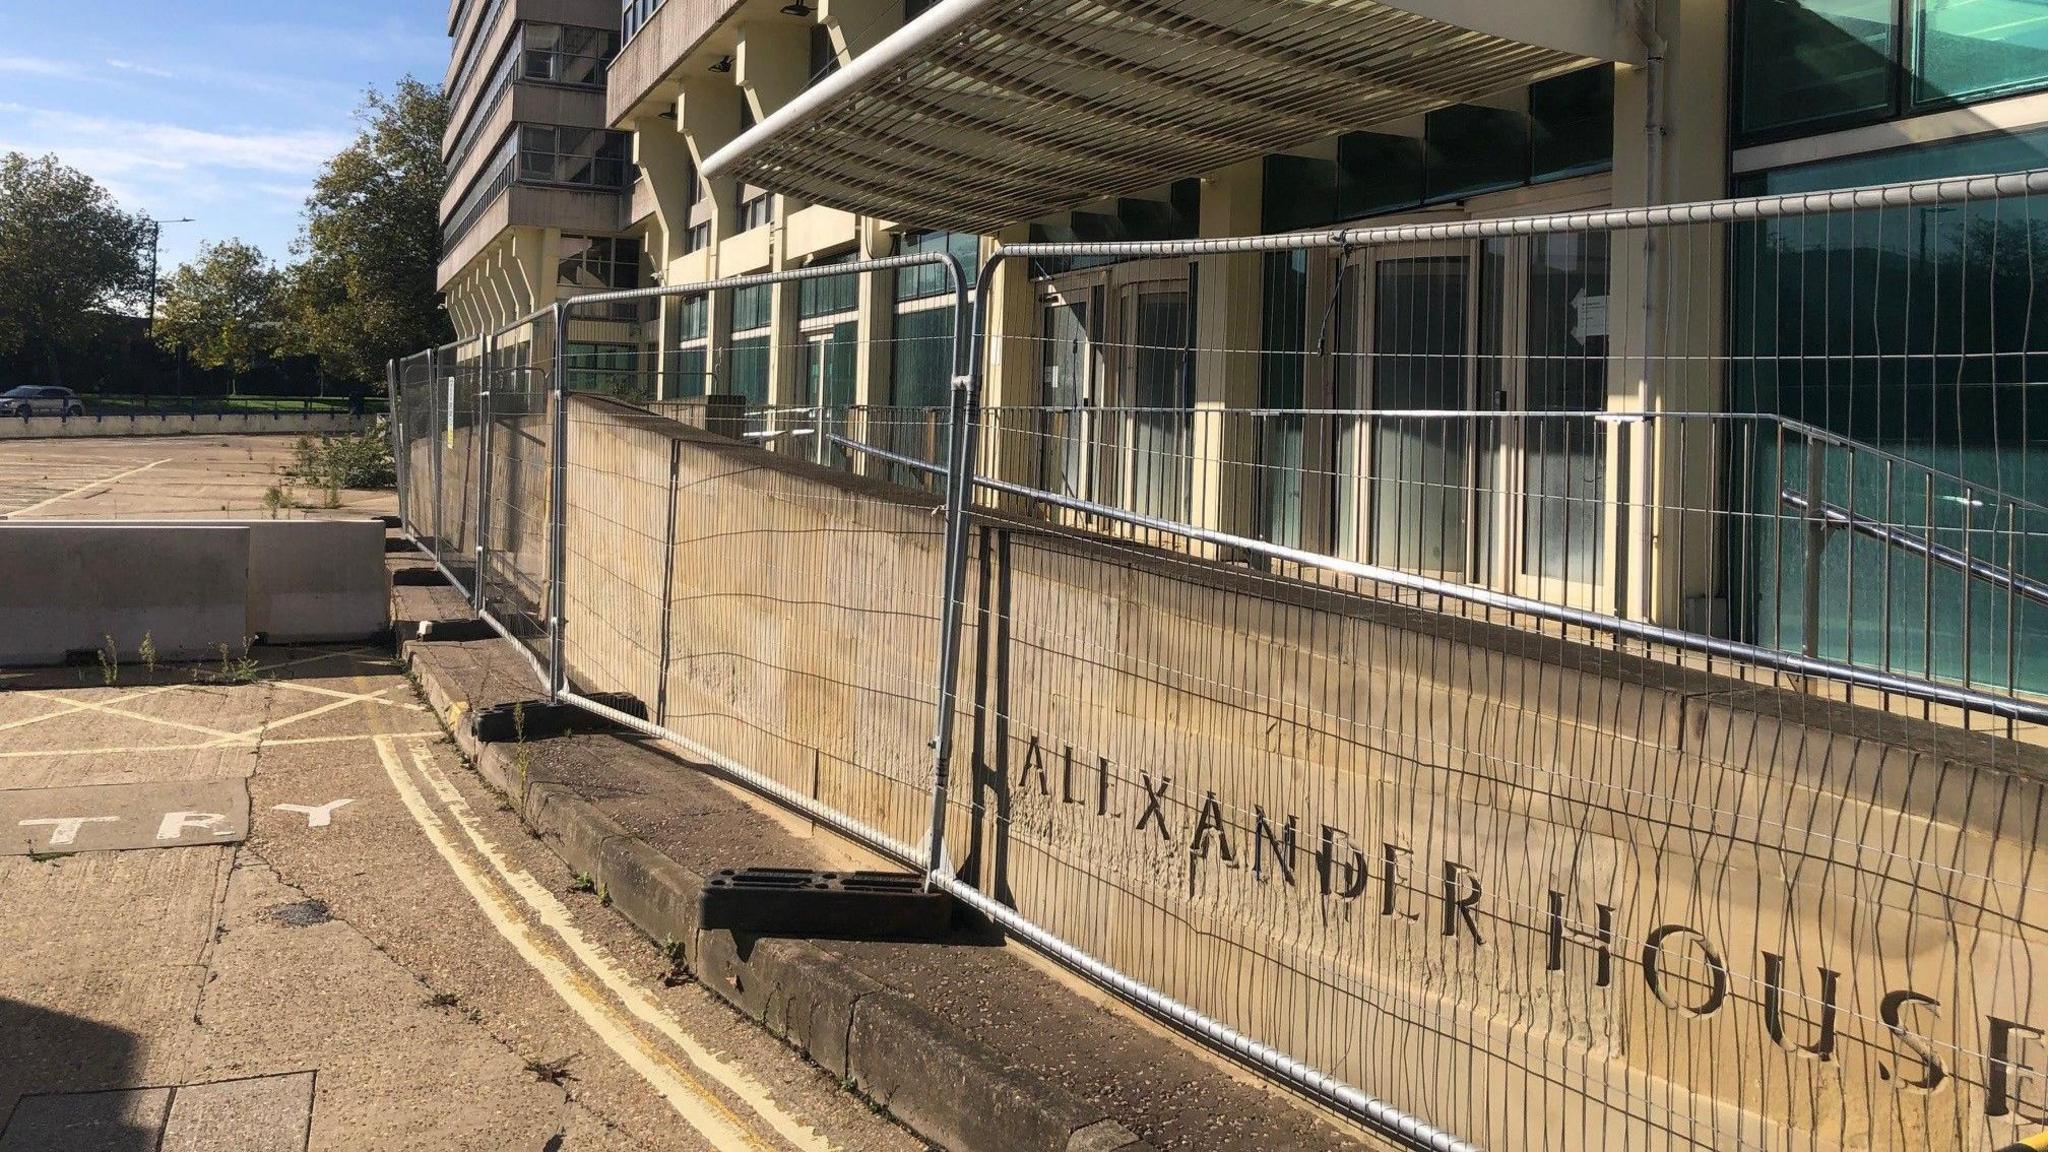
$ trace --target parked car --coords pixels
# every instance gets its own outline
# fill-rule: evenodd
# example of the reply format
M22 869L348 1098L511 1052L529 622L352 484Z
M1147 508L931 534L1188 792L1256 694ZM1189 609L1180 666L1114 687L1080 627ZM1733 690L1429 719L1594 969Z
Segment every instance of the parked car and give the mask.
M0 394L0 416L28 416L32 415L83 416L85 411L82 402L72 390L60 387L38 386L19 386Z

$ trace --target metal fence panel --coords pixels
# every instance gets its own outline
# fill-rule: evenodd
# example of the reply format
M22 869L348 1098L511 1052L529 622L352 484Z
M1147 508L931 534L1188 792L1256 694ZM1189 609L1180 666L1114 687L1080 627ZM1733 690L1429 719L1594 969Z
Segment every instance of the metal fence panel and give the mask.
M2048 356L2023 275L2037 242L2030 205L2048 173L1609 213L1150 245L1027 245L1041 322L976 353L972 379L900 377L882 405L843 392L845 301L825 281L909 266L902 260L591 298L493 340L474 482L435 445L454 407L396 365L405 487L479 483L482 603L571 701L624 691L648 706L636 726L909 863L1022 938L1188 1030L1419 1148L1977 1149L2015 1136L2041 1022L2043 933L2031 886L2047 770L2020 742L1896 724L1841 699L2021 736L2047 720L2048 556L2030 375ZM865 363L933 368L912 342L933 337L898 294L900 346ZM982 409L979 372L998 359L1041 390ZM450 515L405 493L407 522L440 541ZM1238 316L1230 290L1254 283L1261 312Z

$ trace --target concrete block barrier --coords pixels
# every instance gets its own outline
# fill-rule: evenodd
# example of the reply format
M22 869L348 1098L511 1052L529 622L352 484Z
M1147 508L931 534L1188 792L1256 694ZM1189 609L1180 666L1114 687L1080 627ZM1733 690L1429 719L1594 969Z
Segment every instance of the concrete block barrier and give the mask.
M165 660L208 658L259 635L271 643L332 643L369 639L388 631L389 578L384 562L384 525L375 519L352 521L200 521L8 522L0 530L0 663L19 665L60 663L68 653L102 648L110 635L121 653L135 652L146 634Z
M54 416L0 418L0 440L199 435L300 434L336 434L369 428L376 417L328 411L316 412L109 414L62 418Z

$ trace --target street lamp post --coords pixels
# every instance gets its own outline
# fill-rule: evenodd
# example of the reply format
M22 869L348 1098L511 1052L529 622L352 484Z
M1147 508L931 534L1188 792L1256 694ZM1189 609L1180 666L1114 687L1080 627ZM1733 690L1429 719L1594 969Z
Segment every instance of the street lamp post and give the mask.
M153 334L158 288L161 227L165 224L175 224L195 222L192 218L161 220L146 216L142 218L151 232L150 250L151 256L148 311L146 315L146 334Z
M194 223L192 218L165 220L144 216L143 220L150 232L150 253L151 257L149 283L148 310L145 317L145 337L153 337L158 291L161 228L165 224ZM181 349L175 359L179 393L183 391L183 355ZM144 395L145 410L147 407L147 391Z

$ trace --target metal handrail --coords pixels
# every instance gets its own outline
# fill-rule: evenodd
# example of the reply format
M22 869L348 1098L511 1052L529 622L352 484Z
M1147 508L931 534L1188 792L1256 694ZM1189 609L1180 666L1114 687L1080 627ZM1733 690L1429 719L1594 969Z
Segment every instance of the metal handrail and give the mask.
M2048 585L1936 543L1918 535L1853 512L1826 501L1815 502L1788 488L1780 492L1780 502L1800 512L1817 511L1821 520L1829 527L1844 528L1910 554L1978 579L2042 605L2048 607Z

